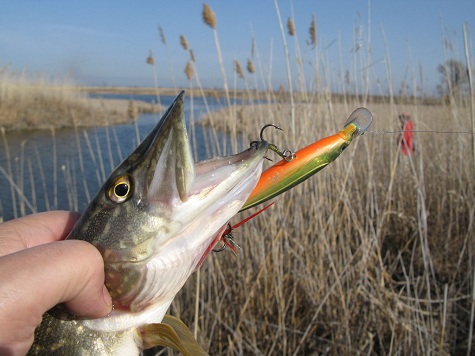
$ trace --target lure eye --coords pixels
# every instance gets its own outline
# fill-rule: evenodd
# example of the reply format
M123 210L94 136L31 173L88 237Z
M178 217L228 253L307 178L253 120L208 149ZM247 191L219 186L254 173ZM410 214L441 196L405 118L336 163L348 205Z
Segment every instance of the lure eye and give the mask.
M341 152L342 152L350 145L347 143L343 143L345 144L342 144L341 148Z
M132 193L132 185L131 181L128 176L123 176L116 179L111 186L108 191L108 198L112 201L116 203L121 203L128 199Z

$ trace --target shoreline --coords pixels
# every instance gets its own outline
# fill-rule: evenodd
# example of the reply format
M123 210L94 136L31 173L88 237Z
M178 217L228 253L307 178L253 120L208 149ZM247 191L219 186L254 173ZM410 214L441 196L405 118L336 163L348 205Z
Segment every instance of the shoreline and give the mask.
M80 127L109 126L134 122L138 117L139 113L158 113L163 111L167 108L157 104L134 99L133 95L175 96L183 89L166 87L158 88L143 87L87 86L70 86L60 87L51 86L32 90L33 87L26 88L28 95L19 96L10 102L5 102L0 111L0 127L6 131L25 130L36 130L67 127ZM281 88L277 91L231 90L230 94L233 99L242 99L238 115L245 113L249 114L249 109L242 109L247 106L255 107L255 101L261 101L280 106L290 105L290 94ZM304 107L308 105L326 102L337 103L359 102L361 98L351 95L294 92L293 96L297 107ZM399 105L419 105L438 106L442 104L440 99L432 98L407 98L395 97L393 102ZM222 98L226 96L225 90L220 89L196 88L186 90L186 96ZM131 99L101 98L90 98L91 94L102 95L106 94L131 95ZM380 104L388 104L386 96L370 96L371 105ZM209 124L206 120L199 120L201 124ZM211 119L211 123L220 121ZM234 127L239 126L238 122Z
M52 128L81 127L102 127L130 123L134 122L138 117L140 113L158 113L164 111L164 107L155 103L150 103L140 100L134 100L84 97L56 106L52 105L48 102L37 104L48 111L45 114L34 105L32 105L23 110L17 110L13 109L4 114L0 113L0 127L7 132L22 130L48 130Z
M212 97L221 98L226 97L226 93L224 89L220 88L206 88L162 87L157 88L149 87L104 86L78 86L77 88L80 92L88 94L119 94L142 95L157 95L177 96L183 89L188 97L191 92L194 97ZM294 100L305 103L314 103L316 99L335 102L354 101L369 101L373 103L390 103L391 99L389 96L381 95L371 95L367 97L350 93L331 93L326 91L314 92L307 92L293 91ZM229 94L230 98L237 99L248 99L267 100L271 99L277 102L290 102L290 93L286 91L283 87L274 90L236 89L230 89ZM444 98L432 97L427 96L419 97L409 97L393 96L392 100L397 104L432 105L439 105L443 103Z

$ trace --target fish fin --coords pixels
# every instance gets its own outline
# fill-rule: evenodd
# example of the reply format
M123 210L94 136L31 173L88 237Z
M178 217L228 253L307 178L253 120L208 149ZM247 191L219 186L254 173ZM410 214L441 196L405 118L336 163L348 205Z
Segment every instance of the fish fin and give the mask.
M166 315L162 321L162 323L150 324L144 326L140 328L141 335L144 349L150 348L156 346L170 347L186 356L203 355L208 355L195 338L187 326L179 319L170 315Z

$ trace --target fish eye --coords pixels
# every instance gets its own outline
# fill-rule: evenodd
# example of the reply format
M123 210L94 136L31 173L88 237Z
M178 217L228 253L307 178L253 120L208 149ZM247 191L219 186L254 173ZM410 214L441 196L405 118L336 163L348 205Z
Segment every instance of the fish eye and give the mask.
M128 199L131 195L132 191L132 184L130 178L127 176L121 176L114 181L109 189L107 194L109 199L113 202L117 203L121 203Z

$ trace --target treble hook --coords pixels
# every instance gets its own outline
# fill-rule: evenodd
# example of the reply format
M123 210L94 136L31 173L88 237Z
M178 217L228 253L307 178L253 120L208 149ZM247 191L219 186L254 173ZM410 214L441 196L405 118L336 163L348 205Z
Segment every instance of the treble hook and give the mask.
M273 144L269 144L269 149L275 152L282 158L287 162L288 162L292 161L295 157L295 153L290 150L286 149L282 151L281 152L277 146ZM264 137L263 136L264 130L269 127L273 127L276 129L283 131L284 130L280 127L274 124L267 124L262 127L262 128L260 132L260 137L261 141L265 141ZM252 141L250 145L253 146L257 145L260 141ZM266 155L265 157L263 157L267 159L270 160Z
M265 141L264 137L263 139L263 134L264 130L268 127L274 127L274 128L282 131L284 130L280 127L274 124L265 124L267 125L263 126L260 132L260 137L261 141Z
M225 238L230 239L234 238L233 237L231 233L232 229L232 227L230 223L228 221L227 227L220 240L221 242L222 240L223 244L220 248L211 250L216 253L218 253L224 251L226 248Z
M269 127L273 127L279 130L284 131L280 127L274 124L265 124L261 129L260 133L260 137L261 141L265 141L264 137L263 136L264 130ZM250 144L251 148L253 146L255 146L260 142L258 141L252 141ZM274 144L270 144L270 146L274 146L277 149ZM265 158L271 160L267 157L265 157ZM276 150L274 149L273 149L274 151Z

